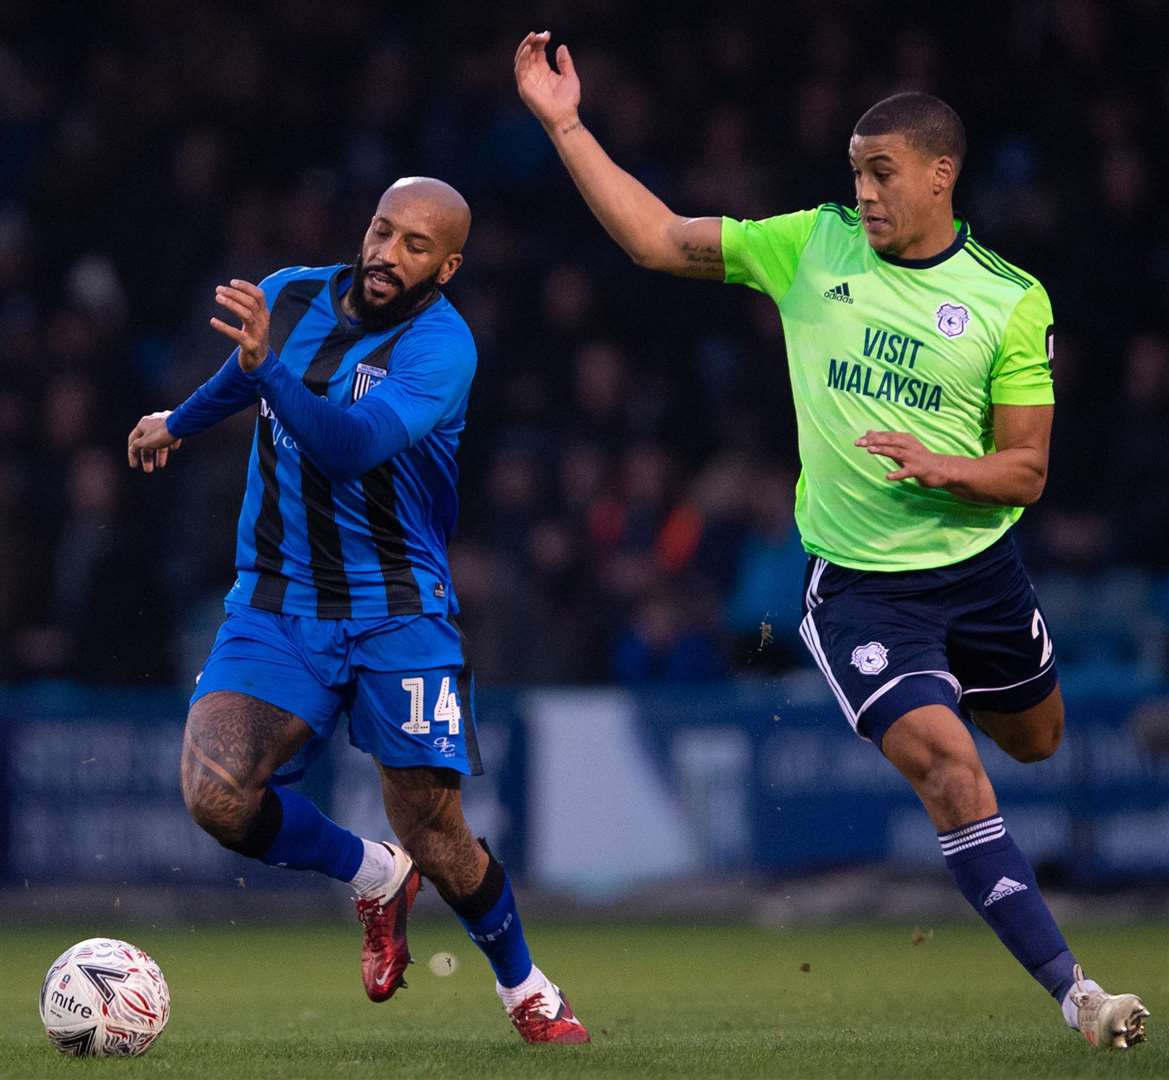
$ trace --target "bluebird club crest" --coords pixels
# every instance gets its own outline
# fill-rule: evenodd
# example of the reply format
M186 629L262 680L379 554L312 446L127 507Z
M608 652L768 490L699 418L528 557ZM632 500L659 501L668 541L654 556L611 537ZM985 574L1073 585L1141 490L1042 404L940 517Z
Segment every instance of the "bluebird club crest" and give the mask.
M862 675L875 675L884 670L888 665L888 649L879 642L872 641L854 648L851 657L851 663Z
M963 305L944 303L937 309L937 325L939 330L947 336L953 338L963 334L969 321L970 317L968 310Z

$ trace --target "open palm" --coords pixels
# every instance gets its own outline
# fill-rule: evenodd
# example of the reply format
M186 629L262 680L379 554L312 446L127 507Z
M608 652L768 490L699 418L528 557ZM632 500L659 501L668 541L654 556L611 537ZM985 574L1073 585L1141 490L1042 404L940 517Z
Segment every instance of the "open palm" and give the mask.
M515 71L518 91L522 100L542 124L550 126L575 118L580 99L580 84L567 45L560 44L556 53L558 72L551 69L546 56L546 47L550 39L550 31L539 33L529 32L519 45L515 58Z

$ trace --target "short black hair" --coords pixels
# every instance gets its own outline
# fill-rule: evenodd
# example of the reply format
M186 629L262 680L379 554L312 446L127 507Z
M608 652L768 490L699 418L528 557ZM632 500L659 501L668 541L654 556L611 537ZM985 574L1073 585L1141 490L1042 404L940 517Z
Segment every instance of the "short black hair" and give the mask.
M960 170L966 154L966 137L963 123L955 111L941 99L923 92L902 92L889 97L875 104L863 114L854 127L854 134L861 136L901 133L910 144L934 157L950 156Z

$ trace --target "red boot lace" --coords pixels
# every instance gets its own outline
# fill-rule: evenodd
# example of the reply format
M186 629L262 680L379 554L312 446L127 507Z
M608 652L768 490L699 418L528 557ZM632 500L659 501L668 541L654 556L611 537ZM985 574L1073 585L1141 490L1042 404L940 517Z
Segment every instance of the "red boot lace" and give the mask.
M366 941L374 950L384 949L388 942L389 936L389 920L384 918L384 909L379 899L359 898L356 903L358 917L364 926Z
M547 1034L554 1021L538 1010L544 1005L543 992L537 992L523 1000L512 1010L510 1015L514 1025L527 1037L539 1037Z

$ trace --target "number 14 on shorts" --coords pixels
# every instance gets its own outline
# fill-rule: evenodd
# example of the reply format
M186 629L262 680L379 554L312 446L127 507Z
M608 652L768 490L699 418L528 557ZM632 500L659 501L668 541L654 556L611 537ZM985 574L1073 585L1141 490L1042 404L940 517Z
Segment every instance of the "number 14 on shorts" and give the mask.
M410 694L410 720L402 725L402 731L411 734L425 735L431 732L431 721L424 718L424 703L425 681L421 676L401 679L401 688ZM451 693L451 677L444 676L441 682L438 697L433 710L433 723L444 723L448 724L448 735L453 736L459 734L461 711L455 694Z

